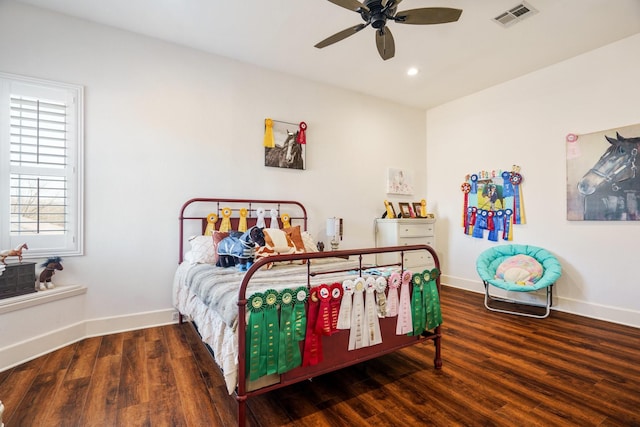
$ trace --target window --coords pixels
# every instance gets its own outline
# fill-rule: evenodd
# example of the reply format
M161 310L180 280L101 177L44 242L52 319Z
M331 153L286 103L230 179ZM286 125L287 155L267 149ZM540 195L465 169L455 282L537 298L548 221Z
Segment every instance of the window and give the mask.
M81 255L83 250L82 228L83 224L82 200L83 190L82 160L83 156L83 88L79 86L53 82L0 73L0 200L0 249L14 248L26 242L29 249L22 254L28 257L42 257L52 255Z

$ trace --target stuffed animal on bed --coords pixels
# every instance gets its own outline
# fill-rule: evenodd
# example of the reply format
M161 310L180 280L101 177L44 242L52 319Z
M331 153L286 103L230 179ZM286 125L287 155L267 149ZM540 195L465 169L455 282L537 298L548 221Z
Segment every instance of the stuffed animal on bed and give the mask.
M228 267L237 266L239 271L246 271L253 263L256 246L264 246L265 242L264 234L261 228L253 226L243 234L234 233L219 242L217 252L219 256L216 266L221 267Z

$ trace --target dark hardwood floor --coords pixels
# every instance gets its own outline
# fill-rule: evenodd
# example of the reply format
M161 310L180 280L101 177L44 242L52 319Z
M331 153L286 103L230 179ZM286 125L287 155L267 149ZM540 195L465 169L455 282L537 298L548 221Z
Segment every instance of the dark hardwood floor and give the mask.
M442 298L444 319L443 370L433 370L433 344L414 346L383 357L250 399L248 407L251 426L402 426L419 425L444 426L640 426L640 329L555 312L547 319L541 320L486 312L480 295L444 287ZM0 373L0 398L6 407L4 417L5 427L48 426L230 426L236 423L236 402L227 393L219 372L191 326L186 324L167 326L86 339L14 368Z

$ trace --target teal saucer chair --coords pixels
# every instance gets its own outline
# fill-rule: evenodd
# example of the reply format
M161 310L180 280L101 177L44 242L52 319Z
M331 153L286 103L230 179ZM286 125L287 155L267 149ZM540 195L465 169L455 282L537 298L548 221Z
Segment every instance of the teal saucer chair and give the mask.
M552 303L552 292L553 286L560 277L562 272L561 265L555 256L545 249L539 247L528 245L509 244L496 246L486 250L480 254L476 262L477 271L484 283L485 291L484 305L487 309L493 311L537 318L544 318L548 317ZM503 263L516 255L526 255L535 259L542 267L542 274L533 284L525 284L507 281L496 276L498 269ZM546 304L531 302L518 301L493 295L489 292L492 286L508 291L523 292L531 292L546 289ZM537 307L532 309L528 307Z

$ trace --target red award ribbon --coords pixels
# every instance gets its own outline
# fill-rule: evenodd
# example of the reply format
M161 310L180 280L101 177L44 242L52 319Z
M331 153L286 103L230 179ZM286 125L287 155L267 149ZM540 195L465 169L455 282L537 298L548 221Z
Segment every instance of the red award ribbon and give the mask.
M329 285L323 284L316 288L317 290L317 295L320 301L319 309L315 329L315 333L322 335L331 335L331 314L330 309L331 291Z
M320 302L317 296L317 288L312 288L310 291L308 315L307 318L307 326L304 347L302 366L312 366L317 364L323 360L321 336L315 333L315 324L317 320Z
M307 124L303 121L304 122L300 122L299 127L298 133L296 141L300 144L306 144L306 134Z
M340 306L343 295L343 289L341 283L333 283L330 287L331 298L330 302L330 306L331 334L337 333L338 329L337 325L338 323Z

